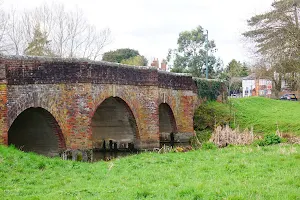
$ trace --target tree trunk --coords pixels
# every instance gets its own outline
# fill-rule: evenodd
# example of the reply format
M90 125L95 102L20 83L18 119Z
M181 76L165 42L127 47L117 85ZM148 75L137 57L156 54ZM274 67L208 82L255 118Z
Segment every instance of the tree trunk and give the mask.
M274 78L273 77L274 88L273 90L276 98L279 98L279 94L281 90L282 75L280 73L278 76L278 80L277 80Z
M297 30L299 27L299 23L298 16L297 7L298 5L295 1L294 6L294 13L296 26Z

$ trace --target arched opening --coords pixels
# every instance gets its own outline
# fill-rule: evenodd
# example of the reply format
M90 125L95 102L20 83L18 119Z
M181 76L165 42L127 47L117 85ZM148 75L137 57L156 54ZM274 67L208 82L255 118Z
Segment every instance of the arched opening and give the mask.
M138 135L138 131L135 118L131 110L127 104L121 98L115 97L110 97L105 100L100 105L95 112L91 122L93 147L94 149L103 150L115 150L128 149L133 150L136 145L136 136Z
M161 103L159 106L159 124L160 140L161 144L170 143L172 147L174 144L174 135L177 131L176 121L175 120L174 115L169 105L165 103Z
M15 119L8 132L8 143L9 145L13 144L18 148L24 151L31 152L36 152L36 153L48 156L55 156L59 154L60 150L65 149L65 141L60 128L57 122L53 116L46 110L42 108L29 108L24 111Z

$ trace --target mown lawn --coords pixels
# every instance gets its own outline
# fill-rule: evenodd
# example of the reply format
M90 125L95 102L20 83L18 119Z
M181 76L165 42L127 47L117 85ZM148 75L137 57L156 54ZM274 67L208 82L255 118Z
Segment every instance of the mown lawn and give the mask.
M300 145L277 145L265 147L231 147L213 150L198 150L185 153L171 153L165 154L147 153L126 157L108 162L86 163L67 161L47 158L30 153L24 153L9 147L0 146L0 199L7 199L127 199L300 199Z
M232 99L233 109L236 115L236 122L240 127L244 128L253 126L255 132L260 133L275 133L278 127L281 132L286 133L291 133L300 136L300 102L296 102L276 100L266 98L256 97L249 98Z

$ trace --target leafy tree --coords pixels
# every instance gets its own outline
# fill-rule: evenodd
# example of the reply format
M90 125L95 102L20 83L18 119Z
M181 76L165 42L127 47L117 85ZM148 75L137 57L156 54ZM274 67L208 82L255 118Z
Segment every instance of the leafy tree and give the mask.
M53 56L53 53L50 51L49 46L49 42L50 42L47 38L47 34L42 32L39 25L35 28L32 41L28 44L28 47L24 50L25 55L42 56Z
M249 75L249 70L246 64L247 63L241 63L241 62L234 59L233 60L229 62L229 63L224 70L220 77L222 79L227 81L228 85L230 91L235 90L239 90L242 86L242 78L240 77L244 77Z
M146 58L143 56L138 55L138 56L131 57L128 59L122 60L121 62L122 64L126 64L136 66L146 66L148 62Z
M248 22L250 30L242 34L251 40L256 44L257 54L261 55L264 58L259 62L264 62L264 64L258 63L261 68L260 73L264 76L268 76L273 82L276 95L277 95L281 89L281 80L284 79L289 82L293 90L299 84L300 62L299 58L300 54L300 40L299 17L300 0L277 0L272 3L272 11L253 16Z
M225 71L228 75L230 77L243 77L248 76L249 72L249 70L246 64L247 63L241 63L240 61L236 61L234 58L232 61L230 61L225 70Z
M169 63L174 56L174 61L173 66L171 70L172 72L185 73L190 73L194 76L201 77L205 77L205 70L206 56L207 54L206 49L208 48L210 54L208 57L208 64L209 76L212 77L216 76L219 71L221 65L221 61L214 56L213 53L216 52L216 46L213 40L206 42L207 35L202 27L200 25L194 29L190 31L184 31L180 33L177 43L178 45L177 49L171 50L170 49L167 59Z
M279 59L284 59L287 57L291 57L299 55L300 43L299 20L299 16L298 10L300 6L300 0L277 0L272 3L273 10L266 13L253 16L249 21L248 19L248 26L253 29L242 34L245 36L252 39L256 44L258 54L259 53L266 56L272 56L273 60L276 56L278 60Z
M120 63L123 61L121 60L126 60L132 57L138 56L140 55L138 51L133 49L125 48L121 49L118 49L114 51L110 51L103 54L102 60L104 61Z

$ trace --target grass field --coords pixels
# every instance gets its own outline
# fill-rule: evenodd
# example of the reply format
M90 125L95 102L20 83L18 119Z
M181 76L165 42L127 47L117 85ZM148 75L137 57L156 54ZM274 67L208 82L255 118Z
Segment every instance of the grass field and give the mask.
M280 131L284 133L291 133L300 136L300 103L298 102L274 100L266 98L254 97L246 98L232 99L233 109L236 115L236 122L240 127L244 128L253 126L255 132L260 133L275 133L278 125Z
M183 153L170 153L166 154L148 153L126 157L108 162L86 163L67 161L47 158L30 153L24 153L9 147L0 146L0 199L123 199L300 199L300 146L282 145L263 147L231 147L213 150L200 150Z

